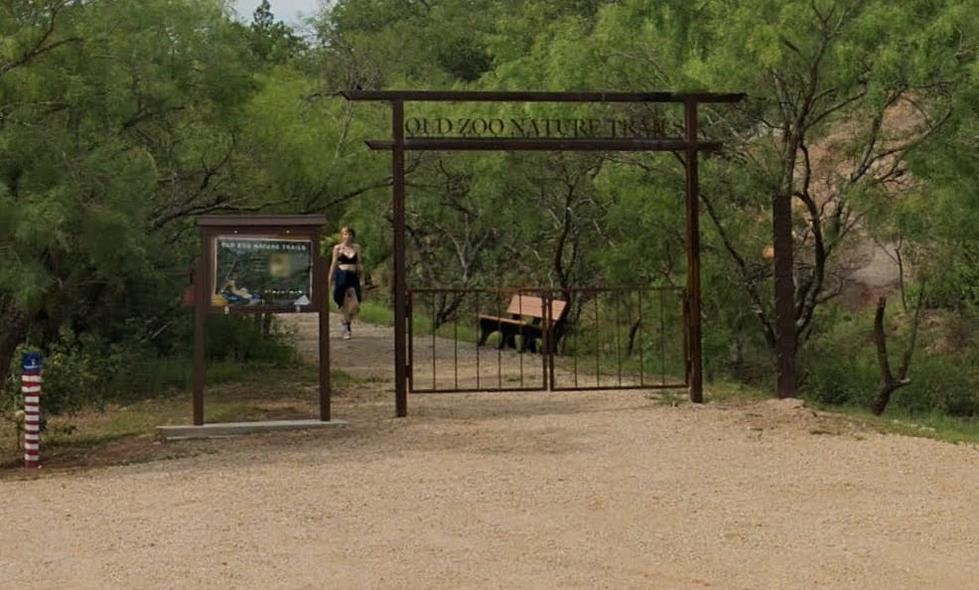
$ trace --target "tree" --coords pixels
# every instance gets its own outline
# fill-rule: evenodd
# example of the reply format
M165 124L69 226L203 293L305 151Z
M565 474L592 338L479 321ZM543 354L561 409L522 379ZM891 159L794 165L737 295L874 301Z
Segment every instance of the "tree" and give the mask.
M840 292L834 260L849 233L862 230L869 198L897 199L907 190L908 162L915 150L946 138L955 94L968 87L968 73L975 55L974 18L962 1L893 3L858 0L777 1L711 2L695 13L683 3L635 1L601 10L588 47L577 49L579 70L566 67L562 71L589 71L587 65L598 60L608 65L589 80L626 88L705 88L749 92L749 100L740 110L704 109L702 127L707 135L727 138L733 147L704 166L703 200L708 216L743 283L759 325L775 357L777 394L783 397L796 395L795 360L799 339L807 336L817 308ZM762 212L770 214L773 260L754 254L761 251L753 240Z
M247 207L247 200L227 185L235 153L237 106L253 89L242 42L217 2L187 2L178 7L173 2L161 0L138 3L9 2L0 7L0 25L6 52L0 62L0 248L4 262L0 269L0 377L6 377L15 348L27 339L42 346L57 337L63 324L88 329L114 315L114 307L144 315L160 303L156 295L137 296L139 286L160 285L159 263L182 272L188 260L173 256L183 220L193 214Z
M268 0L263 0L254 12L251 26L251 47L256 56L264 63L284 63L301 55L307 48L303 39L296 34L293 29L281 21L275 20Z
M749 78L772 93L747 116L756 128L766 129L767 171L773 225L775 310L771 320L762 318L765 330L773 334L776 358L777 394L781 397L796 395L795 359L798 337L806 335L816 307L839 292L826 284L829 260L848 234L859 226L862 217L861 200L866 194L885 194L896 199L906 188L908 153L939 135L952 113L952 94L966 82L961 59L961 38L946 27L965 6L960 3L907 2L896 12L892 4L861 1L829 1L781 5L765 2L723 6L734 12L723 32L748 35L745 46L730 45L716 59L717 66L736 67L735 61L760 63ZM758 142L757 135L744 143L736 163L749 162ZM793 200L801 204L803 224L793 222ZM902 58L910 53L917 57L913 62Z

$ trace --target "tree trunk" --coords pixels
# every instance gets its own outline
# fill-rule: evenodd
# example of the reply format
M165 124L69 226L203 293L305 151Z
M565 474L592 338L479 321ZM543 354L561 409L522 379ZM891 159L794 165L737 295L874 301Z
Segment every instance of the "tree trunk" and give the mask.
M876 395L871 404L871 411L876 416L882 415L886 408L890 400L891 394L904 384L888 383L882 383L879 387Z
M884 328L884 314L886 306L886 297L879 297L877 304L874 323L874 339L876 344L880 374L880 379L877 393L871 404L871 410L874 415L878 416L882 415L886 408L894 391L910 383L907 374L909 370L920 317L923 295L920 295L911 330L911 339L896 377L891 372L886 344L886 336Z
M776 358L776 393L778 398L790 398L796 396L796 361L797 335L795 325L796 316L794 296L793 255L794 244L792 228L791 192L781 191L773 199L773 229L776 332L775 352Z
M641 325L640 321L637 319L630 327L628 337L627 357L631 357L634 351L637 334Z

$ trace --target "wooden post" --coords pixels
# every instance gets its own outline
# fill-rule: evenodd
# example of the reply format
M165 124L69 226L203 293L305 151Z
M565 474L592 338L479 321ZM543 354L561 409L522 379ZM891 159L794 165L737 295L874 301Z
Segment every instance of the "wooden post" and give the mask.
M395 352L395 375L396 417L405 417L407 413L407 391L406 308L405 196L404 177L404 106L402 100L392 100L392 135L394 143L392 150L393 201L392 205L393 227L394 278Z
M313 305L318 312L319 328L319 400L320 420L326 422L331 421L331 393L330 370L329 329L329 308L328 283L326 275L327 270L326 265L320 250L320 232L316 229L311 235L313 270L314 275L313 284Z
M773 224L775 313L776 359L776 394L778 398L791 398L796 396L796 353L797 345L794 270L794 241L792 233L791 187L785 186L773 198L772 214ZM783 175L790 180L792 171L785 171ZM786 179L785 184L789 185L791 181Z
M693 98L687 98L684 103L685 107L685 138L687 145L685 161L686 177L686 204L687 278L687 291L689 303L688 331L689 337L688 341L690 365L688 380L690 401L696 403L703 403L701 313L700 256L698 166L698 147L697 143L698 127L697 101Z
M206 374L205 359L205 324L209 300L208 260L211 248L211 235L205 231L202 235L202 254L197 260L194 281L194 363L192 380L193 398L193 423L197 425L204 425L204 391Z

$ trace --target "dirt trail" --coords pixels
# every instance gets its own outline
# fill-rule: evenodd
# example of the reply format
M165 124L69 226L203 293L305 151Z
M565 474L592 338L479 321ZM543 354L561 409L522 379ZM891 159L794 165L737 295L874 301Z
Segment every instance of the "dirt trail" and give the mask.
M515 352L511 347L500 351L493 345L477 346L461 339L416 335L411 339L414 387L418 390L477 389L481 386L497 389L530 389L542 387L546 368L541 354ZM331 318L331 366L357 378L393 381L393 339L391 328L355 322L353 340L342 340L339 336L341 316L334 314ZM306 360L315 364L318 357L318 319L310 314L279 315L281 324ZM614 368L604 367L602 376L597 380L594 371L581 366L577 372L559 365L555 369L556 381L563 386L579 385L592 388L595 384L638 383L638 375L620 374ZM662 375L646 373L645 378L648 382L658 383Z
M0 482L0 587L139 588L869 588L977 588L979 568L979 449L925 440L855 431L842 422L789 402L761 402L743 406L667 404L636 392L411 396L409 419L393 419L390 382L378 382L376 388L336 399L335 415L352 423L339 430L207 442L208 455ZM361 326L352 341L333 340L334 357L344 371L382 379L390 374L390 332Z

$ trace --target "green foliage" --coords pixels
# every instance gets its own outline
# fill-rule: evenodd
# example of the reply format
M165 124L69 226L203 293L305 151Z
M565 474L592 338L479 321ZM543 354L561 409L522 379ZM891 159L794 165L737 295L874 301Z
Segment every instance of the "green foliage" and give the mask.
M974 353L949 357L929 356L922 358L915 369L912 383L904 390L900 390L896 399L897 408L906 408L912 413L922 414L937 410L947 415L957 417L969 417L979 415L979 373L976 369L977 355ZM971 368L963 370L963 366Z
M872 314L838 317L823 332L813 337L803 355L803 371L802 390L805 396L823 405L844 405L868 408L877 391L880 377L875 345L871 337ZM895 410L923 415L936 411L952 416L966 417L979 415L979 357L972 346L956 351L934 352L939 347L949 346L949 333L932 329L919 336L922 340L912 361L909 384L895 391L891 404ZM900 332L887 339L893 365L898 362L898 356L907 344L907 334Z
M251 28L252 38L250 43L253 51L260 60L269 63L282 63L299 56L306 48L305 43L293 30L281 21L276 21L272 12L269 0L263 0L254 12Z
M824 405L852 405L868 407L876 391L879 376L875 358L865 354L855 357L839 353L827 355L808 352L804 357L802 384L802 391L805 396ZM898 395L898 399L904 399L907 390L901 390Z
M46 413L52 415L75 412L87 407L101 407L110 402L130 401L189 389L193 367L192 359L186 355L163 355L142 343L124 340L113 343L94 332L77 333L63 327L57 339L49 344L43 355L43 406ZM301 363L296 351L277 336L263 335L261 325L251 317L217 316L210 319L207 334L207 380L212 384L238 380L263 368L299 367ZM19 353L11 366L11 377L0 390L0 408L9 410L20 406L19 379Z
M123 351L90 334L77 335L68 330L63 330L59 338L50 348L44 359L43 405L46 412L53 415L74 411L86 406L92 405L101 407L105 403L108 393L104 387L106 378L119 370L124 355Z
M298 363L298 355L292 347L284 344L279 338L262 334L262 329L257 317L221 316L223 315L208 317L205 348L208 359L221 360L234 360L239 362L256 361L264 361L288 365Z
M868 318L857 310L852 318L825 303L848 270L844 254L852 244L876 240L901 254L908 282L927 282L927 311L950 314L962 333L979 301L979 144L979 13L969 0L723 0L693 3L683 0L343 0L327 3L311 22L316 36L306 39L278 20L264 1L247 24L234 22L220 0L162 0L77 2L16 0L0 5L0 363L6 366L25 342L51 356L55 382L79 384L62 402L65 410L139 388L140 375L164 389L183 385L190 317L177 303L198 245L193 219L203 213L325 213L331 231L346 223L356 226L369 271L380 285L364 304L363 317L384 320L390 284L390 170L387 155L369 153L362 139L389 136L388 106L339 101L333 93L348 88L693 90L748 91L749 99L739 107L702 107L702 134L726 141L730 149L701 161L705 370L708 377L762 385L771 379L771 207L773 194L787 190L803 206L805 154L817 162L813 185L826 259L824 283L808 294L800 292L816 269L815 219L801 206L795 214L799 298L816 309L802 354L806 394L829 403L864 403L878 379ZM671 154L424 154L408 155L409 285L416 286L636 286L685 284L683 171ZM968 346L941 348L949 338L932 335L894 404L970 413L969 372L940 370L943 364L970 362ZM407 116L562 117L644 117L654 113L648 105L474 104L409 104ZM293 353L247 327L248 319L215 317L207 346L211 362L294 362ZM873 121L899 111L936 126L892 161L885 157L855 175L858 158L901 146L906 128L892 124L876 137ZM680 108L656 109L671 134L681 132ZM785 147L797 136L809 152Z

